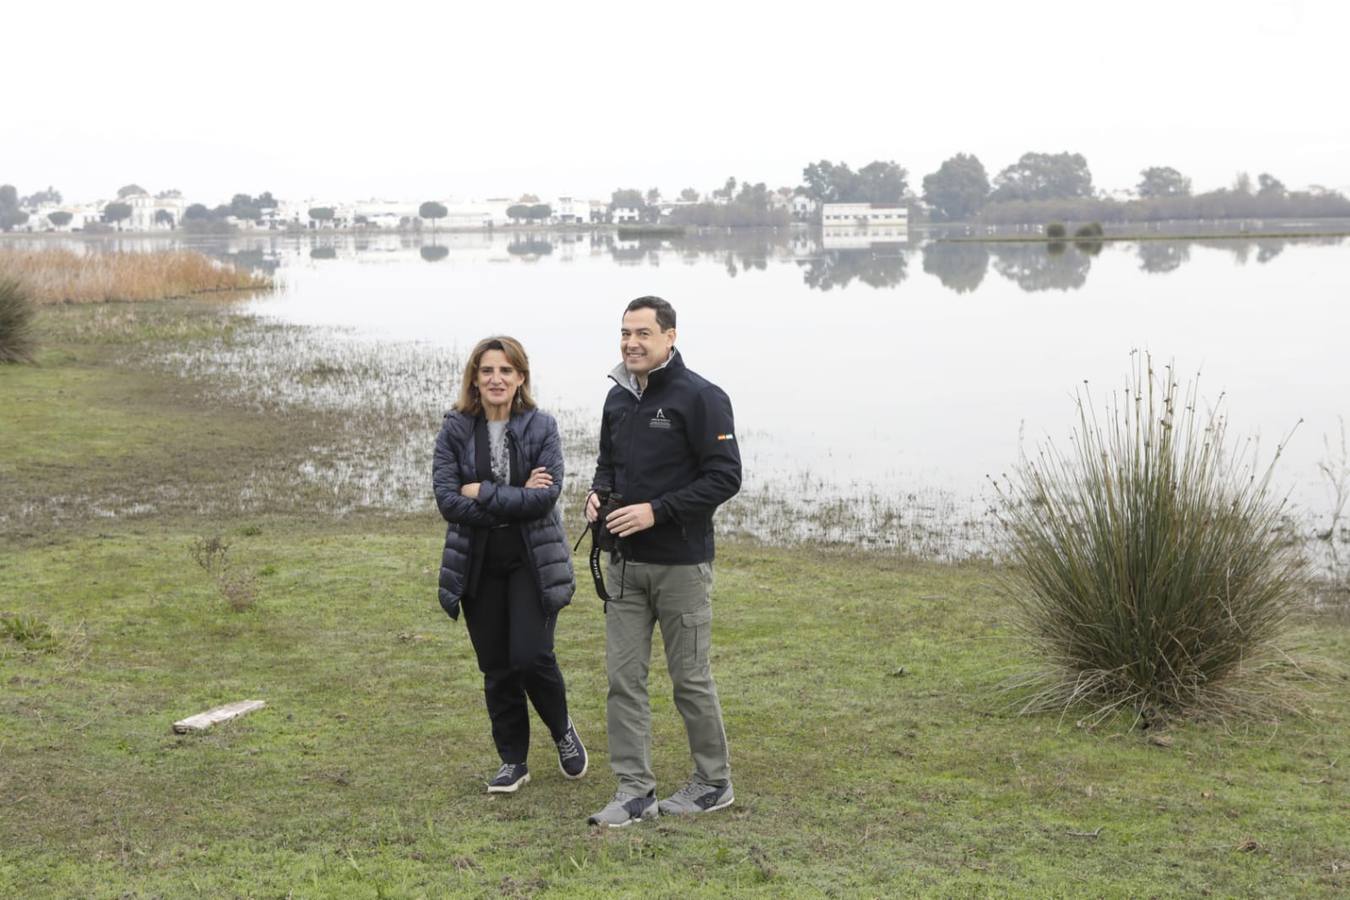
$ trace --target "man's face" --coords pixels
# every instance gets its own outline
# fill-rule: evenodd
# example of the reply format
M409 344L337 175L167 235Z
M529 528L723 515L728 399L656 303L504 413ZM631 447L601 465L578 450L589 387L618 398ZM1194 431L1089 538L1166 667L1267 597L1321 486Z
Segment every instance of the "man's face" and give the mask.
M621 328L621 355L627 371L636 376L644 376L667 361L675 342L676 332L674 328L664 331L660 329L654 310L649 307L627 312L623 317Z

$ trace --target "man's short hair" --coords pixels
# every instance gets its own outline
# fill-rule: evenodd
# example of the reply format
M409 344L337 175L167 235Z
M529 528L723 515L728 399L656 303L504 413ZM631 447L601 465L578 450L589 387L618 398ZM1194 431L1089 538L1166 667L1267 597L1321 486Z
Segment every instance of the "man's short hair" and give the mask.
M676 312L669 302L657 296L649 296L638 297L630 302L626 308L625 313L647 308L654 311L659 328L664 331L676 328Z

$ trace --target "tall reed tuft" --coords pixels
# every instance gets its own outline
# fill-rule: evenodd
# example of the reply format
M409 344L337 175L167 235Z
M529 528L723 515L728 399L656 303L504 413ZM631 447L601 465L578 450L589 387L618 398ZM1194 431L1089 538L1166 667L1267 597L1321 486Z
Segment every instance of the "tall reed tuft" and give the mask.
M1160 378L1148 356L1137 356L1128 383L1100 422L1086 395L1079 395L1079 420L1066 453L1045 444L1034 458L1023 458L1000 492L999 516L1006 530L1008 566L1005 584L1023 632L1046 666L1022 683L1033 688L1022 712L1046 711L1086 703L1099 718L1124 709L1146 718L1183 714L1251 712L1288 696L1269 675L1286 660L1276 646L1304 585L1299 550L1281 525L1282 501L1271 494L1271 477L1280 448L1266 469L1258 472L1255 442L1248 439L1237 452L1226 444L1226 421L1217 408L1202 413L1197 404L1198 381L1190 383L1182 400L1173 371Z
M0 363L32 362L36 346L33 324L35 308L27 290L18 281L0 277Z
M0 275L21 281L37 303L94 303L116 301L127 302L157 300L211 293L240 292L268 290L275 286L271 278L216 261L197 251L171 250L141 253L97 252L77 253L63 247L39 250L0 250Z

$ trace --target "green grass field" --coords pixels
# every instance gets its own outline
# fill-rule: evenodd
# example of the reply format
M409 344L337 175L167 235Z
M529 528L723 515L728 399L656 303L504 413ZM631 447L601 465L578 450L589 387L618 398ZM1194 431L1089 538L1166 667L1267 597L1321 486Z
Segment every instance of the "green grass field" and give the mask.
M612 793L604 742L603 614L585 582L558 625L557 644L575 719L592 753L592 772L579 783L562 779L544 729L536 726L532 782L516 796L488 798L482 784L496 768L476 665L464 628L440 613L434 591L442 528L435 514L326 513L322 492L258 503L248 489L260 471L278 479L326 429L323 414L292 424L261 407L225 401L145 363L155 351L244 326L224 312L166 306L130 314L68 309L45 310L42 367L0 369L0 897L36 897L807 896L1338 896L1350 885L1350 681L1350 629L1343 618L1308 618L1294 637L1307 655L1325 658L1306 716L1277 721L1176 725L1160 741L1120 720L1089 731L1068 716L1016 717L998 685L1030 662L1010 634L990 566L929 564L888 554L723 542L716 569L714 657L732 751L737 804L724 812L609 831L584 824ZM653 667L656 769L664 791L679 786L690 766L659 651ZM231 565L255 585L256 604L235 613L188 551L194 541L217 534L229 542ZM223 702L263 698L268 708L200 735L175 736L171 722Z

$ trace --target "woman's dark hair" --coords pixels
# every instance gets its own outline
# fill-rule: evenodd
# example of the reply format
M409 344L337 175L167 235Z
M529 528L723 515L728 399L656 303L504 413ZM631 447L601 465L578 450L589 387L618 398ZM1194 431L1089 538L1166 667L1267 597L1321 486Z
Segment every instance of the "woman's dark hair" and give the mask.
M530 391L530 374L528 358L520 342L508 336L495 336L480 340L471 353L465 367L459 397L454 408L463 413L473 416L480 414L483 409L477 386L478 369L486 352L496 350L503 352L509 362L522 376L522 381L515 394L512 404L512 410L527 410L537 408Z
M635 299L628 304L625 313L645 308L653 309L659 327L663 332L676 327L676 312L669 302L657 296L644 296Z

